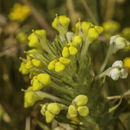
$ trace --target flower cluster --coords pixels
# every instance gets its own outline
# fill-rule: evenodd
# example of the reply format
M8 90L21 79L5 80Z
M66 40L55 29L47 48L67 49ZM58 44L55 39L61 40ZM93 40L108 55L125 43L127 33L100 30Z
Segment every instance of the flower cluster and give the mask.
M28 6L19 4L20 3L16 3L16 5L15 3L9 15L9 19L12 20L16 20L22 22L30 15L30 10Z
M51 103L47 104L41 105L41 114L46 117L46 122L49 123L52 121L55 116L59 114L62 108L62 106L60 104L56 103Z
M103 64L102 70L99 75L94 75L94 69L92 68L91 57L88 51L89 46L94 43L95 40L97 40L103 31L103 27L95 25L89 22L77 22L73 28L69 30L70 19L65 16L57 16L52 23L52 27L58 31L58 34L53 41L49 41L46 36L46 31L42 29L33 31L28 37L30 50L25 52L26 54L26 58L21 58L22 62L19 71L23 74L28 74L31 82L31 86L25 92L24 101L24 105L26 108L31 106L35 104L38 100L42 100L41 109L41 113L45 118L47 123L51 123L54 119L58 121L75 123L78 124L85 124L85 120L89 124L93 125L95 123L96 124L98 119L101 119L101 113L103 110L106 114L109 111L105 107L101 108L103 99L101 92L101 88L100 86L102 81L101 77L108 76L115 80L127 78L128 74L127 68L129 67L129 59L127 59L123 62L119 60L114 62L112 66L105 70L107 60ZM118 35L110 37L110 48L108 52L112 55L112 54L125 47L130 45L129 41ZM94 123L90 124L90 120L94 122ZM107 59L111 56L107 55ZM86 125L84 129L87 129Z
M68 107L68 116L67 114L68 118L72 119L76 117L77 117L78 113L80 114L78 115L85 117L89 114L89 110L87 106L86 105L88 101L88 97L85 95L79 95L73 100L72 104Z

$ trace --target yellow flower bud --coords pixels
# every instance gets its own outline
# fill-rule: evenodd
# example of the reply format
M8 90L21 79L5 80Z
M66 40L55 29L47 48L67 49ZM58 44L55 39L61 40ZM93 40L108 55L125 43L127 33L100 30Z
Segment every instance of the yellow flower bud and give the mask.
M51 112L47 111L45 112L46 122L49 123L53 120L54 116Z
M124 59L124 67L130 69L130 57L128 57Z
M59 60L61 63L65 64L69 64L70 63L70 59L64 57L60 57Z
M68 17L64 16L56 16L56 17L52 23L52 27L56 29L57 31L62 32L62 31L67 32L70 21L70 19Z
M35 105L33 104L39 100L41 100L41 97L40 97L33 92L29 91L31 92L25 92L24 99L24 106L25 108ZM28 88L28 90L29 90L29 89Z
M32 61L32 63L35 67L39 67L41 65L41 61L36 59L32 59L31 63Z
M73 118L77 117L77 111L75 107L76 106L70 105L68 109L68 116L69 118Z
M45 73L42 73L38 75L37 76L38 81L44 85L45 86L49 85L51 82L51 80L50 75L49 75Z
M80 106L79 105L78 110L79 115L84 117L88 115L89 114L89 110L87 106Z
M72 46L71 47L70 45L69 50L70 55L76 55L78 51L77 48L76 48Z
M77 46L81 44L82 42L82 37L79 35L75 35L77 36L74 36L72 40L73 44L73 45Z
M99 36L98 32L94 29L96 28L90 28L88 32L88 36L90 40L91 41L92 41L98 38Z
M70 56L69 49L68 47L64 47L62 52L62 56L65 57L69 57Z
M55 65L57 61L56 59L52 61L51 61L48 66L49 71L50 70L53 70L55 67Z
M55 115L59 114L61 110L61 106L57 103L51 103L47 106L47 110L53 114Z
M57 62L55 65L55 70L56 72L60 72L64 70L65 68L65 67L61 62Z
M100 34L104 31L103 27L99 26L95 26L96 31Z
M74 100L75 104L78 106L86 105L88 101L88 97L84 95L78 95Z

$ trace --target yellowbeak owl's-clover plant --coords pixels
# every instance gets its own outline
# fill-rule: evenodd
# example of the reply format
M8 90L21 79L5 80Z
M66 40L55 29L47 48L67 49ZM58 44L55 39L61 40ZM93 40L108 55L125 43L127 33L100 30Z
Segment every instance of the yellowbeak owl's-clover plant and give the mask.
M128 74L129 62L129 58L125 59L124 63L120 60L115 61L112 66L107 69L106 68L109 56L121 49L125 47L130 45L130 42L118 35L113 36L111 37L107 56L98 75L94 74L93 64L89 52L89 46L99 39L102 34L104 30L110 32L109 27L106 22L103 26L95 25L89 22L84 21L82 22L77 22L73 28L73 31L69 29L70 19L65 16L58 16L58 14L52 23L52 27L58 31L57 35L53 41L49 41L46 36L46 31L42 29L43 30L33 30L32 34L28 36L30 50L25 52L26 54L26 58L21 58L22 62L19 71L24 75L28 74L29 75L31 87L26 90L24 90L25 94L24 99L24 107L26 108L34 105L37 101L41 102L41 113L45 118L46 123L50 123L54 121L71 124L74 129L83 130L91 129L93 130L100 129L104 129L114 121L114 119L109 111L109 103L104 100L105 98L102 94L102 88L105 81L103 77L107 76L112 79L115 80L127 78ZM117 23L110 22L111 26L115 26L114 27L116 31L120 27Z

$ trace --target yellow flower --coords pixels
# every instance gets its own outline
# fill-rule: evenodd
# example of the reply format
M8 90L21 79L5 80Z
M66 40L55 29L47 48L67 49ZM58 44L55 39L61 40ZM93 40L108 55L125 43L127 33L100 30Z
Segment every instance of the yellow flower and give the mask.
M62 62L57 62L55 65L55 70L56 72L60 72L64 70L65 68L64 64L60 63Z
M75 30L78 34L79 30L80 28L82 32L86 34L91 26L92 28L93 26L93 24L89 22L78 22L78 24L77 22L75 26Z
M42 45L46 40L46 31L42 29L43 30L37 30L28 36L29 44L28 42L29 47L32 47L41 48L41 44L39 43L43 42Z
M24 75L28 74L29 72L27 68L24 66L26 65L23 61L20 66L19 71Z
M38 81L36 76L34 77L33 78L31 82L32 82L32 90L35 91L39 90L43 88L43 85Z
M80 106L79 105L78 110L79 115L84 117L88 115L89 114L89 110L87 106Z
M47 109L47 105L45 104L43 105L41 105L41 110L40 111L43 116L44 116Z
M77 117L77 111L75 106L74 105L70 105L68 109L68 118L73 118Z
M24 106L25 108L35 105L33 104L39 100L41 100L41 97L40 97L33 92L31 91L27 91L29 92L25 92L24 99ZM32 90L32 87L29 87L28 90Z
M67 58L68 56L69 58L70 53L69 52L69 48L68 47L64 47L62 52L62 56Z
M76 48L72 46L71 47L70 45L69 50L70 55L76 55L78 51L77 48Z
M51 103L47 106L47 110L53 114L55 115L59 114L61 110L61 106L57 103Z
M41 106L41 114L46 117L46 122L49 123L52 121L55 116L56 115L60 113L61 109L61 108L60 104L56 103L51 103L49 104L45 104Z
M130 69L130 57L128 57L124 59L124 67Z
M88 36L90 40L91 41L92 41L98 38L99 37L99 33L97 32L95 28L90 28L88 32Z
M88 30L95 25L91 24L93 23L87 22L82 22L81 26L82 28L83 33L88 33Z
M109 21L107 21L103 23L104 30L107 34L108 33L112 35L119 31L120 27L120 24L118 22L111 20Z
M69 64L70 63L70 59L64 57L60 57L59 60L61 63L65 64Z
M88 101L88 97L85 95L78 95L74 100L74 101L78 107L79 106L86 105Z
M41 61L36 59L32 59L31 61L32 63L35 67L39 67L41 65Z
M52 25L52 27L56 29L58 31L62 33L66 33L67 32L70 21L70 19L68 17L64 16L55 16L57 17L53 20Z
M55 59L49 63L48 68L49 70L53 70L55 67L55 65L57 61L57 59Z
M49 74L43 73L37 75L37 79L45 86L46 86L51 83L51 79Z
M81 44L82 42L82 37L79 35L75 35L72 40L74 46L77 46Z
M28 70L32 68L33 68L32 62L30 60L28 61L27 62L25 66Z
M53 119L55 115L48 111L45 112L46 122L49 123L53 120Z
M99 26L95 26L96 31L100 34L104 31L103 27Z
M45 73L41 73L41 74L36 75L38 76L34 76L31 82L32 86L32 89L35 91L39 90L48 85L51 83L51 79L49 75Z
M16 20L21 22L25 20L30 14L30 8L29 10L28 6L19 4L20 3L18 3L14 4L14 5L11 12L10 11L9 18L11 20Z

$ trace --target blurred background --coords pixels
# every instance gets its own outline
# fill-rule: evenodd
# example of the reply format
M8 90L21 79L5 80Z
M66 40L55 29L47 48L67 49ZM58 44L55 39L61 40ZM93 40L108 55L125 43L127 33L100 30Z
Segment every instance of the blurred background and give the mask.
M0 0L0 130L29 130L28 121L29 123L31 118L31 130L42 130L43 126L42 121L39 114L39 108L37 108L37 104L35 107L28 109L24 109L23 104L23 93L20 89L26 89L28 85L28 77L23 77L18 70L20 65L20 61L19 57L24 57L24 51L28 49L27 42L27 37L33 30L42 28L47 30L48 38L49 40L53 40L55 35L55 30L52 30L51 23L54 18L56 14L69 16L72 22L71 27L76 23L79 19L91 22L98 25L102 25L107 28L106 26L108 25L108 30L106 29L105 35L104 35L106 39L115 34L120 34L124 36L128 40L130 40L130 0ZM97 70L100 64L103 60L106 53L107 45L96 43L95 45L91 46L90 50L91 50L94 62L96 62L95 71ZM109 81L111 88L110 95L120 94L125 91L129 88L129 78L121 83L120 81L117 83ZM130 49L129 48L117 53L110 61L111 64L114 58L119 59L123 59L126 57L130 56ZM130 113L125 116L123 121L125 129L130 129L126 124L130 121ZM104 24L105 22L113 20L115 22L111 25L108 23ZM120 83L120 89L112 86L116 85L117 87ZM126 28L127 32L123 30ZM126 86L124 89L124 85Z

